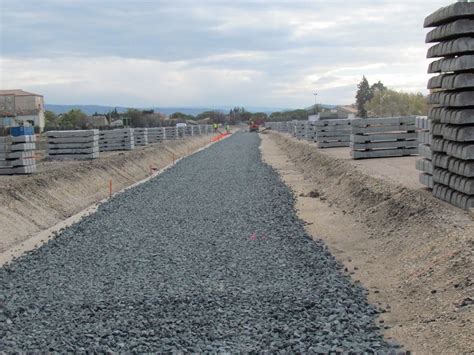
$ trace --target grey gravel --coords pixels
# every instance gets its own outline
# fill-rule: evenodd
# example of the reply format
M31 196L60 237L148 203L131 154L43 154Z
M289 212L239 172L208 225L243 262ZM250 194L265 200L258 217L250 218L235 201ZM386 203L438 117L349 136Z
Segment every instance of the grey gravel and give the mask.
M51 242L0 269L0 351L28 350L33 351L238 352L260 351L281 352L324 352L340 350L390 352L398 347L384 341L374 319L378 311L367 303L365 290L351 282L322 242L311 240L293 209L294 197L273 169L262 162L259 150L259 136L254 133L238 133L230 138L183 160L157 178L114 197L94 214L62 232Z

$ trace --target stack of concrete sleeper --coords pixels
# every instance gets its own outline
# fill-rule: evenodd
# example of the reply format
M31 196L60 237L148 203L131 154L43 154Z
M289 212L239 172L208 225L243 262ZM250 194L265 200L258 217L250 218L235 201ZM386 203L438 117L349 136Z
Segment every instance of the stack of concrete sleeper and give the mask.
M153 143L159 143L163 141L164 139L164 128L162 127L154 127L152 128L148 128L147 133L148 143L152 144Z
M81 160L94 159L99 157L99 130L95 129L89 130L78 130L56 131L50 131L46 133L48 146L47 147L47 154L51 159L60 160Z
M351 130L351 120L347 119L328 119L324 120L314 121L315 138L314 139L318 148L348 147L349 147L350 138Z
M440 58L430 64L428 72L437 75L430 79L428 87L432 92L429 98L429 102L432 106L429 115L431 122L433 177L433 195L456 206L465 209L474 208L474 3L464 2L459 2L441 9L426 18L424 27L433 28L426 36L426 43L437 43L429 49L427 58Z
M310 142L314 142L316 137L315 121L308 121L306 124L305 139Z
M29 174L36 172L36 163L34 153L35 149L36 135L21 135L19 136L10 136L0 137L0 175Z
M408 117L372 118L361 118L352 120L351 134L350 139L351 155L353 159L358 159L388 157L397 157L418 154L418 137L416 131L416 116Z
M168 140L174 140L178 138L177 133L177 128L175 127L165 127L165 139Z
M306 139L307 121L298 121L295 123L294 130L294 137L300 140L302 140Z
M148 128L134 128L133 130L134 142L135 146L144 146L149 144L148 139Z
M420 183L427 187L431 189L433 188L433 169L431 147L431 142L432 140L430 132L431 121L426 117L416 117L416 126L418 137L418 152L421 157L422 158L416 161L416 169L420 171L419 179Z
M135 148L134 131L132 128L121 128L123 129L105 130L100 131L100 139L99 143L101 152L102 151L132 150Z

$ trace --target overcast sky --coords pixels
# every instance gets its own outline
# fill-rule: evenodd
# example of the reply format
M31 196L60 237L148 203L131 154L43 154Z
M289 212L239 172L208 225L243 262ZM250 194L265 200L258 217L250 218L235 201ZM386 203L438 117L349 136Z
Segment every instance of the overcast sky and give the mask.
M282 107L306 107L314 102L313 92L317 90L319 103L348 104L353 103L357 84L365 73L370 82L381 80L389 87L407 91L424 91L428 77L424 37L427 31L422 28L424 18L433 11L452 2L437 0L370 0L256 1L104 0L1 0L0 78L2 89L20 88L44 95L47 103L66 104L97 104L144 107L149 106L181 106L236 105Z

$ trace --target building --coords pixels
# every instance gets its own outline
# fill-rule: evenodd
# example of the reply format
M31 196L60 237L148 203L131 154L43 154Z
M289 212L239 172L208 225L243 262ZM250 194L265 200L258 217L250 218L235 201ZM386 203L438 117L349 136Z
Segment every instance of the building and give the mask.
M44 96L17 89L15 90L0 90L0 126L6 127L23 125L23 124L28 123L38 128L39 131L43 131L45 124L44 101Z
M358 112L357 108L354 106L337 106L336 108L338 115L339 118L355 118Z
M86 119L87 125L93 128L99 128L109 126L109 122L106 116L104 115L98 115L94 116L88 116Z
M314 114L309 116L309 120L315 120L340 119L355 118L357 114L357 110L354 106L350 106L346 105L347 106L324 107L320 107L317 115ZM307 109L310 113L312 109L314 113L314 105Z

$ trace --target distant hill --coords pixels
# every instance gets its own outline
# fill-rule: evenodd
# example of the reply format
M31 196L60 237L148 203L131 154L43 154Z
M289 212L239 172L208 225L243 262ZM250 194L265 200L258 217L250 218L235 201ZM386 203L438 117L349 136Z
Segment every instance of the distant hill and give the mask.
M110 112L116 108L119 113L125 112L128 108L119 106L115 107L111 106L93 105L66 105L46 104L45 109L53 112L59 114L67 112L73 109L79 109L88 115L92 115L95 113L104 114ZM150 109L169 115L175 112L181 112L186 114L195 115L206 111L217 110L227 113L233 107L229 106L221 106L219 107L166 107L140 108L141 109ZM260 107L249 106L245 109L251 112L264 112L268 114L273 112L289 110L288 108L282 108Z

